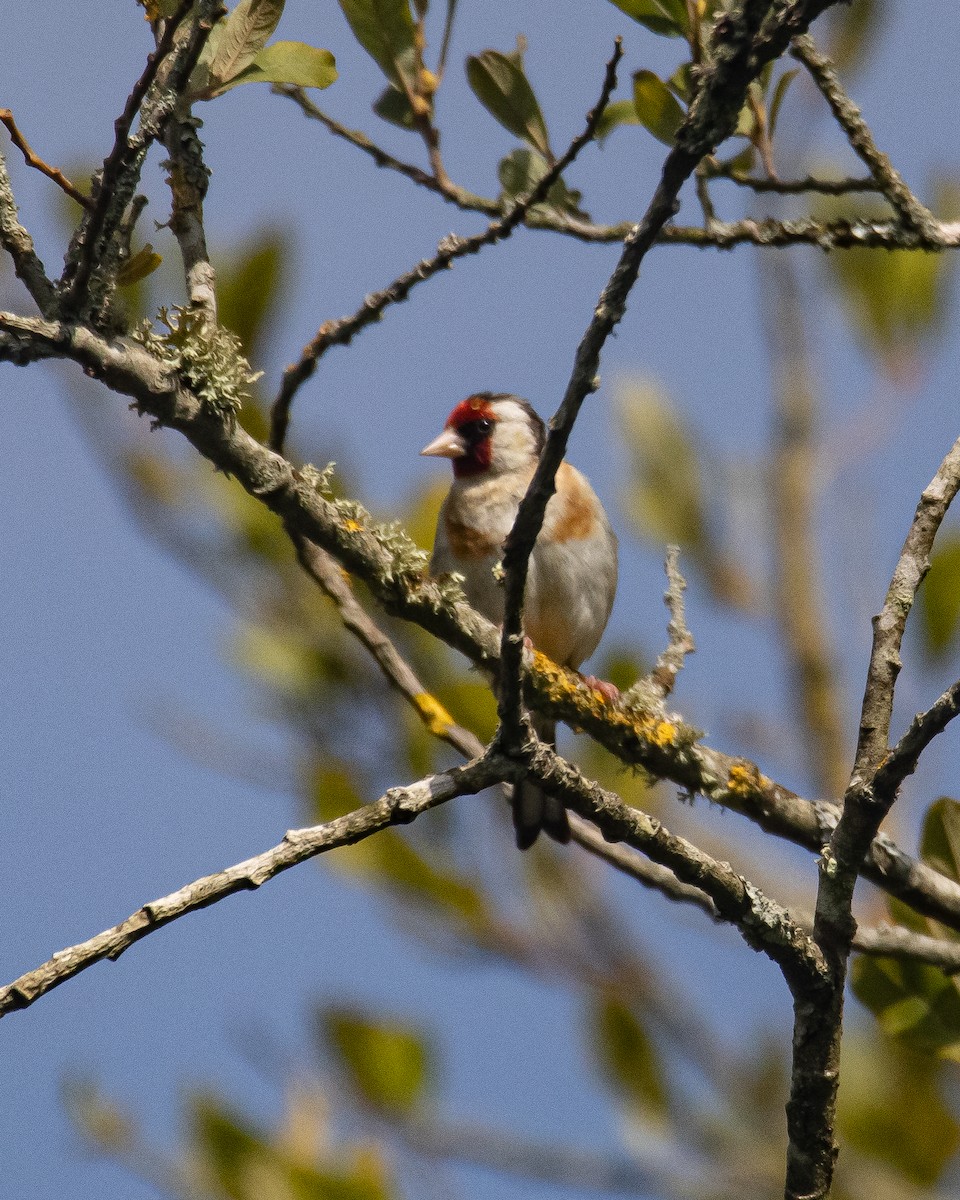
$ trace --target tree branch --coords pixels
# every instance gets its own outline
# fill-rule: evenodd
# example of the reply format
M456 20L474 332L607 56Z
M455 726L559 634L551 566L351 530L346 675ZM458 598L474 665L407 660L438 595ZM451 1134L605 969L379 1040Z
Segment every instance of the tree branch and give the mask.
M616 71L623 54L622 43L617 39L613 55L607 64L601 94L597 104L587 116L584 129L572 140L565 153L556 161L528 195L521 198L499 219L493 222L481 233L468 238L451 235L442 241L434 258L422 261L383 290L367 297L359 310L351 316L325 323L304 350L299 361L285 370L280 389L271 409L271 448L279 452L284 448L292 403L298 389L314 373L318 361L331 345L349 343L360 330L378 319L387 305L405 300L413 287L451 265L458 258L475 253L510 236L529 210L544 201L561 174L592 139L598 123L616 85Z
M92 208L92 198L79 190L65 175L61 170L48 164L34 152L17 125L12 111L7 108L0 108L0 121L7 129L13 143L21 152L27 165L39 171L50 179L68 195L84 208Z
M499 779L488 761L476 760L467 765L407 786L390 789L377 801L326 824L289 831L278 845L259 855L211 875L205 876L169 895L144 905L126 920L84 942L60 951L40 967L28 972L0 990L0 1016L29 1006L53 989L106 957L114 960L136 942L171 922L240 891L256 889L282 872L331 849L354 844L389 826L408 823L424 812L459 795L476 793Z
M929 210L918 201L886 155L877 148L870 131L859 110L846 94L829 58L821 54L809 34L796 37L790 49L791 54L805 66L828 104L837 122L846 135L851 147L868 168L877 186L900 217L905 226L928 233L936 228L937 222Z
M112 285L115 255L109 252L116 231L135 192L145 155L153 142L160 137L179 102L179 98L219 15L224 11L221 0L184 0L167 23L156 49L148 57L146 65L115 124L115 144L94 179L93 202L73 237L67 256L67 266L61 281L61 307L65 314L87 315L100 309ZM130 133L136 115L140 112L140 127L136 136ZM180 38L181 28L187 29L186 35Z
M52 313L55 296L53 283L47 278L43 264L36 253L32 238L26 228L20 224L18 211L4 157L0 153L0 243L11 257L17 277L22 281L41 312L46 316Z

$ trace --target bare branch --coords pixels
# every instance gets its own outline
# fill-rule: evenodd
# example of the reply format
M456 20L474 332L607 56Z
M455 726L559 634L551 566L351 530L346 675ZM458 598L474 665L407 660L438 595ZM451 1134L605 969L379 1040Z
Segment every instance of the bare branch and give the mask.
M415 285L450 267L456 259L479 251L508 237L523 220L525 214L545 199L562 173L592 139L598 123L616 85L616 70L623 53L621 41L617 39L613 55L607 65L601 94L597 104L587 116L584 129L574 138L563 155L556 161L528 195L521 198L498 220L492 223L481 233L467 239L453 235L443 240L434 259L422 261L383 290L367 297L362 307L352 316L326 322L304 350L299 361L286 369L271 414L271 448L279 452L284 448L292 402L300 386L314 373L318 361L331 345L349 343L360 330L378 319L387 306L404 300Z
M47 278L43 264L36 253L31 235L21 224L4 156L0 153L0 243L11 257L16 275L24 284L43 315L51 315L55 296L52 282Z
M163 137L170 156L168 182L171 190L172 210L169 226L179 245L184 266L187 294L191 305L203 312L211 326L217 323L216 279L207 248L203 218L203 209L210 173L203 160L203 147L197 132L199 121L186 112L178 113L167 123Z
M93 204L75 234L67 255L67 266L61 283L63 311L88 313L99 309L111 284L111 272L115 269L114 256L106 252L134 194L143 162L150 145L161 136L219 14L224 11L221 0L202 0L195 8L193 0L184 0L167 23L156 50L149 55L147 63L115 124L115 144L94 179ZM137 114L141 114L139 133L131 135L131 129ZM100 282L91 289L94 274Z
M917 714L898 743L882 761L874 777L873 792L876 801L889 807L893 802L903 781L916 770L920 756L933 739L945 730L947 726L960 712L960 680L951 686L927 711Z
M709 170L709 178L724 179L759 194L770 193L782 195L813 193L836 196L857 192L873 192L881 190L874 177L827 179L810 175L790 180L754 176L747 173L723 167Z
M916 198L887 156L878 149L870 131L859 110L846 94L829 58L821 54L810 36L806 34L795 38L789 52L805 66L827 102L836 120L846 135L851 147L868 168L877 185L906 226L926 233L935 229L937 222L931 213Z
M84 942L61 951L40 966L0 989L0 1017L30 1005L53 989L98 962L108 958L114 960L141 938L190 913L215 903L239 891L256 889L282 872L326 851L356 843L391 825L408 823L424 812L459 795L476 793L497 780L497 775L488 763L480 760L405 787L392 788L377 801L333 821L317 826L289 831L278 845L255 857L190 883L176 892L144 905L126 920Z
M64 174L61 170L48 164L34 152L17 126L13 113L10 109L0 107L0 122L8 129L13 143L22 153L27 165L39 171L53 181L68 195L84 208L90 208L93 204L91 197L79 190Z
M345 627L353 633L375 660L390 685L405 698L432 734L452 746L467 758L479 757L485 748L476 736L456 723L453 718L424 685L390 639L369 615L357 599L349 580L337 562L325 551L292 531L290 535L301 566L335 604Z
M939 968L949 975L960 973L960 943L917 933L902 926L881 925L875 928L860 928L854 937L853 948L870 956L901 958L926 963Z

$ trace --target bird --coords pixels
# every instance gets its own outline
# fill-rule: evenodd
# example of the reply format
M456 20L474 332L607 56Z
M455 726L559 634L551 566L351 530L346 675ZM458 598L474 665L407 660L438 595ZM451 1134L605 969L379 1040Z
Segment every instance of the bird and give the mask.
M535 471L546 440L546 426L529 402L509 393L476 392L455 406L441 431L420 454L452 459L453 481L441 507L429 570L430 576L458 573L469 604L495 624L503 625L504 590L496 570L523 497ZM601 503L585 476L565 460L556 472L556 491L547 504L542 528L529 560L523 612L524 633L534 647L558 664L577 670L597 647L609 619L617 586L618 560L617 538ZM512 804L516 842L521 851L534 844L542 830L561 844L570 840L570 827L564 804L526 779L515 785ZM556 722L536 713L531 720L540 739L554 745Z

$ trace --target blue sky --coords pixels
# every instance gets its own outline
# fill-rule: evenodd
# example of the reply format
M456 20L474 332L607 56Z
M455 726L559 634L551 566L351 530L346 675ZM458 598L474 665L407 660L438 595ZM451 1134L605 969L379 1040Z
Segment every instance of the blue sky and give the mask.
M0 500L0 730L0 973L5 981L195 877L263 850L303 817L291 795L265 792L192 762L159 736L150 713L156 700L225 723L256 747L277 745L224 654L234 620L218 599L141 534L101 471L64 398L69 366L4 367ZM276 1113L277 1096L247 1062L241 1046L252 1028L298 1049L314 998L365 999L442 1029L451 1049L445 1092L464 1117L475 1102L539 1135L616 1145L613 1114L589 1082L568 999L493 969L480 973L432 960L396 930L381 901L309 866L150 937L116 963L97 966L0 1028L0 1174L12 1196L147 1199L150 1188L83 1154L63 1115L59 1092L65 1074L89 1074L133 1108L162 1142L171 1140L183 1091L210 1084L262 1116ZM575 347L618 252L523 232L422 287L349 350L334 349L296 404L297 441L319 463L335 457L363 482L365 503L387 516L437 468L416 456L458 398L480 388L519 391L548 415L563 392ZM263 368L274 381L323 319L345 313L433 249L448 231L473 232L481 221L439 203L304 121L292 103L249 86L200 109L214 182L206 215L219 247L272 223L293 233L295 274ZM765 446L770 377L760 346L755 254L675 249L651 255L572 442L571 457L591 475L623 534L624 574L611 634L656 649L663 635L661 552L632 538L617 502L623 461L617 445L615 381L640 376L661 380L709 447L734 464ZM825 491L823 512L832 615L845 634L839 649L851 696L856 697L874 611L919 494L956 432L957 340L952 331L934 350L915 395L892 398L891 434ZM471 98L455 66L466 53L528 35L527 63L557 146L574 134L595 98L615 33L627 36L625 69L670 69L674 46L631 25L610 3L552 4L462 5L442 110L449 172L466 186L492 195L495 162L513 143ZM0 54L1 95L40 154L63 165L102 158L124 99L149 47L148 30L133 0L114 6L107 29L93 6L57 1L9 7ZM924 0L892 19L871 72L851 85L880 143L921 193L935 172L958 175L960 144L954 59L960 11ZM688 605L699 648L679 691L679 707L723 749L737 750L737 715L758 706L787 721L781 664L770 629L724 614L694 587ZM708 936L695 918L681 918L675 970L704 988L737 988L740 1029L788 1029L788 996L770 966L742 951L734 935ZM638 216L654 184L663 148L637 129L584 154L571 176L598 220ZM333 49L342 75L320 102L348 124L377 131L368 104L382 86L378 71L354 44L337 5L290 2L279 33ZM811 327L831 431L873 412L885 393L831 299L818 304ZM64 251L53 186L8 155L22 216L52 272ZM955 744L943 739L913 786L918 802L950 789ZM906 670L903 709L928 703L949 681ZM624 892L642 931L663 918L665 902ZM471 1172L464 1193L482 1199L513 1195L502 1181ZM144 173L154 219L167 215L157 154ZM75 398L132 422L121 399L88 387ZM732 839L747 835L739 819L702 812L696 814ZM809 290L820 280L812 253L794 251ZM412 138L387 129L382 138L404 156L417 154ZM525 1043L516 1043L516 1013L530 1025L539 1011L544 1021ZM0 283L5 308L24 303L7 270ZM777 776L805 790L802 763ZM916 806L900 824L910 838Z

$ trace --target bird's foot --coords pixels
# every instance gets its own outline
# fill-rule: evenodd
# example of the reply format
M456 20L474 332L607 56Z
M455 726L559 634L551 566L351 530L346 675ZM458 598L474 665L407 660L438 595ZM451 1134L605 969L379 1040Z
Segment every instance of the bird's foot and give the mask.
M592 690L599 692L607 701L614 702L620 700L621 692L612 682L602 680L592 675L581 675L584 684Z

